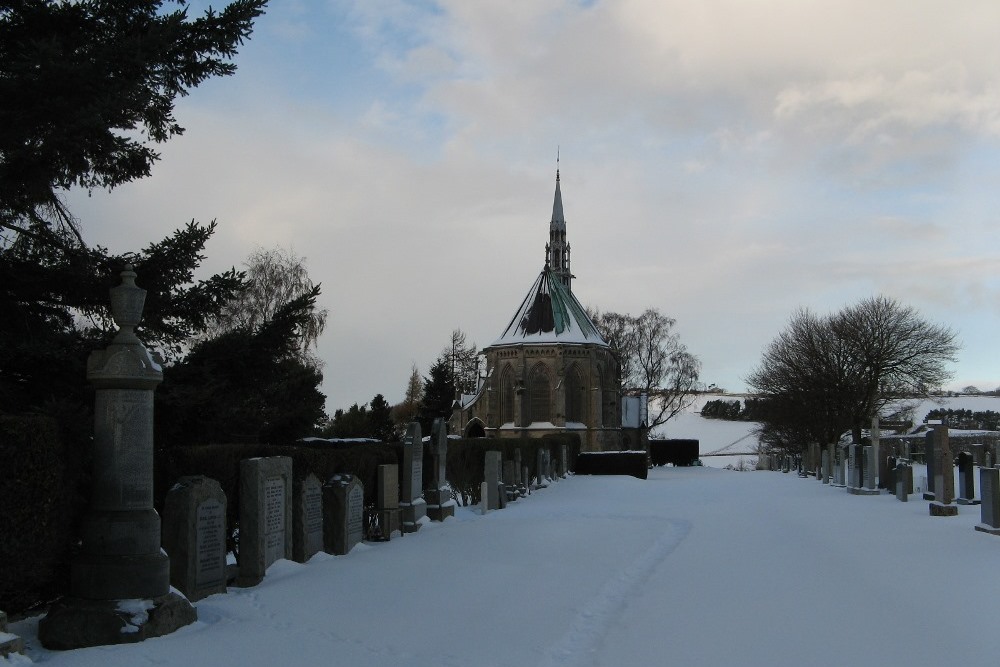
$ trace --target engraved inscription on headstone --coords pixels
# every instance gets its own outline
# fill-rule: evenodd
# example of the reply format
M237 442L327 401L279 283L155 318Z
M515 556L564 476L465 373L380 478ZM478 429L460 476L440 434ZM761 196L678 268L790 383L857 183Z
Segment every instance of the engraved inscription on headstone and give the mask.
M304 523L306 540L306 553L313 554L322 550L323 518L322 509L322 487L318 484L306 486L304 493L305 517Z
M363 538L364 494L363 486L359 484L353 487L347 496L347 527L348 543L351 545L359 543Z
M285 481L279 477L273 477L264 480L264 493L265 513L264 517L265 549L265 558L264 563L266 567L275 561L284 557L285 527Z
M197 588L206 588L225 584L225 559L218 556L219 552L225 553L225 505L213 498L199 504L196 513L197 531L196 546L197 562L195 584Z

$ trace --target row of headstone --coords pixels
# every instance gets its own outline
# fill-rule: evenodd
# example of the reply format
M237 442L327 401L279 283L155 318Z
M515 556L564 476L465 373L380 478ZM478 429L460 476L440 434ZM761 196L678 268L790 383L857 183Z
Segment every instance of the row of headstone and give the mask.
M521 449L515 449L513 460L504 461L501 451L491 450L484 453L484 479L481 492L482 513L492 510L503 509L507 503L525 495L531 491L528 485L530 477L528 467L521 465ZM565 477L568 473L568 448L564 445L561 450L558 463L554 463L549 449L541 448L536 451L536 472L533 489L545 488L549 483Z
M434 467L433 468L430 487L425 490L426 507L427 515L432 521L442 521L455 515L455 502L446 478L447 446L448 448L446 422L441 418L436 418L433 423L431 437L431 449Z
M321 550L339 556L348 553L363 537L364 490L361 482L351 475L336 474L323 485L314 474L292 479L292 460L288 457L267 457L241 461L240 552L237 585L244 587L256 585L263 579L267 569L276 560L289 559L304 563ZM227 574L226 516L227 500L219 482L203 476L182 477L168 492L164 505L163 546L171 558L170 583L193 602L213 594L226 592Z

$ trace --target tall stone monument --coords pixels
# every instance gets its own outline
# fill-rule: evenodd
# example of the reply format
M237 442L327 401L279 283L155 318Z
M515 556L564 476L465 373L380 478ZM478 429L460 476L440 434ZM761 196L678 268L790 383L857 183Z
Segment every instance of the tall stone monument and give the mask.
M426 516L426 502L422 496L423 480L423 446L421 430L419 422L409 422L403 442L403 464L401 482L401 496L399 504L402 532L407 533L417 532L420 527L420 520Z
M455 502L446 478L446 468L448 445L446 422L441 418L437 418L433 421L430 445L433 461L432 477L429 488L425 490L426 509L427 515L432 521L442 521L447 518L455 515Z
M932 432L933 436L934 462L934 488L935 500L929 503L929 512L931 516L954 516L958 514L958 507L953 504L954 498L954 463L948 435L948 425L942 425L935 426Z
M1000 469L983 467L980 471L980 491L982 500L981 509L981 522L973 528L978 531L1000 536Z
M170 591L170 562L161 548L161 522L153 506L153 392L162 379L161 369L134 333L142 314L146 291L135 285L136 274L129 265L121 274L122 284L110 290L112 315L119 329L109 348L90 353L87 376L95 389L94 466L92 498L81 528L81 552L72 564L70 596L52 606L39 625L39 639L47 649L68 649L109 644L131 643L169 633L198 619L195 610L185 598Z
M307 561L318 552L323 550L324 542L324 521L322 484L313 472L303 477L296 476L293 483L292 506L293 560L302 563Z

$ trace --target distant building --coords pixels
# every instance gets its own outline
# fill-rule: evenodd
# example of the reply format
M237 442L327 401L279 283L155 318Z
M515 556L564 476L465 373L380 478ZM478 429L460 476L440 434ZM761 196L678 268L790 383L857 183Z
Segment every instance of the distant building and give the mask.
M451 431L469 437L539 437L545 434L572 431L580 434L583 451L618 450L623 445L622 412L618 363L611 350L572 291L571 259L562 202L559 173L557 169L554 201L544 266L501 335L482 352L486 359L486 371L476 394L458 397L451 420ZM640 424L639 405L630 405L629 423ZM628 439L633 447L643 429L637 427Z

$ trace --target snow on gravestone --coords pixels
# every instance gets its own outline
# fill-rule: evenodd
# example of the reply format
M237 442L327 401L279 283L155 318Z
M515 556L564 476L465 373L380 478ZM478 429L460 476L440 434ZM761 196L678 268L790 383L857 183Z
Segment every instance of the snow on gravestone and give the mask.
M325 519L324 532L324 547L327 552L336 555L345 555L363 539L364 491L363 485L354 475L338 474L331 477L323 487L323 498Z
M167 494L164 504L163 529L163 546L170 558L171 585L180 590L191 601L196 601L213 594L226 592L226 498L220 484L215 480L202 476L181 477Z
M242 460L240 466L240 565L239 584L244 587L258 584L263 578L268 566L278 559L288 559L292 557L293 544L291 527L292 523L292 461L290 457L268 457Z

